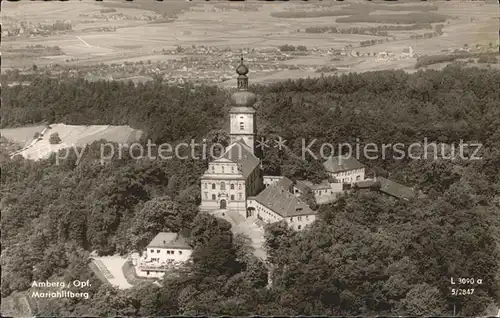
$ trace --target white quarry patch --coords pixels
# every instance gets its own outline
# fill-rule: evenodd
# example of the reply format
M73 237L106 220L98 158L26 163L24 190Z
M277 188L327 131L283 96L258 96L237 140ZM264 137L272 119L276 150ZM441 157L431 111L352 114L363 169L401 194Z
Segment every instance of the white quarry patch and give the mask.
M40 131L40 137L34 140L34 135L30 137L31 141L26 140L26 127L5 129L1 131L3 136L14 141L20 141L16 134L16 129L26 142L24 147L15 153L10 154L13 156L19 154L28 159L36 160L48 158L50 154L66 148L75 147L82 147L95 141L103 139L110 142L115 142L125 144L130 144L139 140L142 135L142 131L126 126L100 125L68 125L60 123L61 124L53 124L46 128ZM58 145L49 143L50 135L57 132L61 141Z
M132 285L128 283L125 277L122 268L126 261L127 263L127 258L117 255L112 256L92 257L94 263L111 285L120 289L127 289L132 287Z

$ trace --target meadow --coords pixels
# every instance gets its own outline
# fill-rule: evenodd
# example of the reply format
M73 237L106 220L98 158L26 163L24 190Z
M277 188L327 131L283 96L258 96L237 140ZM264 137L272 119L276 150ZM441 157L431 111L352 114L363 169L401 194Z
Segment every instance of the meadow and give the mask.
M41 37L21 37L3 40L4 68L27 68L35 64L41 66L57 63L65 65L96 65L100 63L122 63L126 61L169 60L173 56L159 57L163 49L174 49L178 46L205 46L238 50L275 48L285 45L303 45L309 48L341 50L347 46L360 53L392 51L397 54L412 45L418 55L438 55L442 50L462 48L466 43L471 47L477 44L487 46L491 41L497 46L498 36L498 20L494 20L497 4L441 2L436 4L401 3L396 4L324 3L313 4L291 3L227 3L223 4L172 2L137 1L131 2L110 1L106 2L66 2L62 5L48 2L5 3L6 18L29 19L22 12L30 12L29 21L34 22L63 17L74 24L72 33ZM349 72L372 70L388 67L400 67L409 71L416 62L395 61L387 63L361 57L351 63L350 57L342 57L338 64L350 64ZM158 14L176 18L168 23L150 23L138 20L125 20L107 21L97 19L91 23L84 23L85 15L102 14L103 10L109 14L143 15ZM29 45L59 46L63 54L59 56L29 56L18 51ZM435 38L425 39L410 38L429 31L438 22L444 25L443 34ZM300 76L300 72L289 71L273 73L272 78L286 78L290 76ZM392 39L367 47L359 47L359 43L384 38ZM84 31L97 27L116 27L114 32ZM318 61L317 68L331 65L323 59L311 59ZM334 29L347 31L331 33L322 31ZM263 81L270 77L270 73L261 75ZM253 80L260 81L260 75L253 74ZM316 76L313 70L311 76Z

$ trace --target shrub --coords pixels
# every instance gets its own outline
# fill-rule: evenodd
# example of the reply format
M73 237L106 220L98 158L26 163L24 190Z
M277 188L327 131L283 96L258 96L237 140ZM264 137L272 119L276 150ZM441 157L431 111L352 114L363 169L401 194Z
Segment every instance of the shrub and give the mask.
M468 58L472 56L472 54L468 53L459 53L461 54L444 55L440 55L422 56L417 59L416 68L445 62L452 62L458 59Z
M291 45L288 45L287 44L279 46L279 50L282 52L289 52L294 51L296 50L295 46Z
M116 9L110 8L104 8L106 9L102 9L101 8L100 13L111 13L116 12Z
M49 143L52 144L57 144L61 143L61 140L57 132L56 133L52 133L49 138Z

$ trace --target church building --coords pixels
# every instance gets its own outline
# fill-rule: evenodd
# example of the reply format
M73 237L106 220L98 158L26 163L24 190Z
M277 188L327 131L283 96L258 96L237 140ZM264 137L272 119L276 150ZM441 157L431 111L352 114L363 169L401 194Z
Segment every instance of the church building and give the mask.
M312 210L301 198L301 195L311 189L318 204L325 204L333 201L343 192L344 184L351 184L365 179L363 165L353 158L331 157L324 164L324 168L332 180L315 185L306 180L298 181L293 181L282 176L263 176L259 159L256 154L256 112L254 105L257 99L255 94L248 91L248 75L249 70L242 60L236 70L237 76L237 90L230 98L232 106L230 110L230 144L219 158L209 163L208 168L201 178L201 200L200 211L209 212L220 212L224 216L225 212L237 213L242 219L251 218L267 223L271 223L285 220L294 230L301 230L316 220L316 211Z
M236 71L238 75L237 82L237 91L231 96L230 125L230 145L225 149L225 153L219 158L209 163L208 169L201 178L201 200L200 211L231 210L247 218L247 198L258 194L263 189L263 178L259 158L255 155L256 123L256 111L253 106L256 101L256 95L248 91L248 69L243 63L242 57L241 62Z

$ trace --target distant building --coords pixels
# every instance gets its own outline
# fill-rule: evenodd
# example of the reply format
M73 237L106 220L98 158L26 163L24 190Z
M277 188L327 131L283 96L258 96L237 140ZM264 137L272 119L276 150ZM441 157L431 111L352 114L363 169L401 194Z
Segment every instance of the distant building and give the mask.
M144 84L153 80L154 79L148 76L132 76L134 77L129 77L118 80L119 81L125 82L132 81L135 86L136 84L136 86L141 83Z
M94 75L89 73L87 73L84 77L85 80L90 82L107 81L112 81L113 79L113 77L111 75L103 76Z
M137 275L143 277L159 278L163 276L165 272L176 267L182 266L185 262L189 261L192 253L192 249L188 243L185 234L169 232L159 232L148 245L141 258L139 261Z
M347 183L351 184L365 179L365 166L358 161L352 157L337 156L335 157L333 156L323 163L325 170L334 183Z
M403 49L403 54L402 52L401 57L406 58L413 58L415 57L415 53L413 48L411 45L409 48Z

